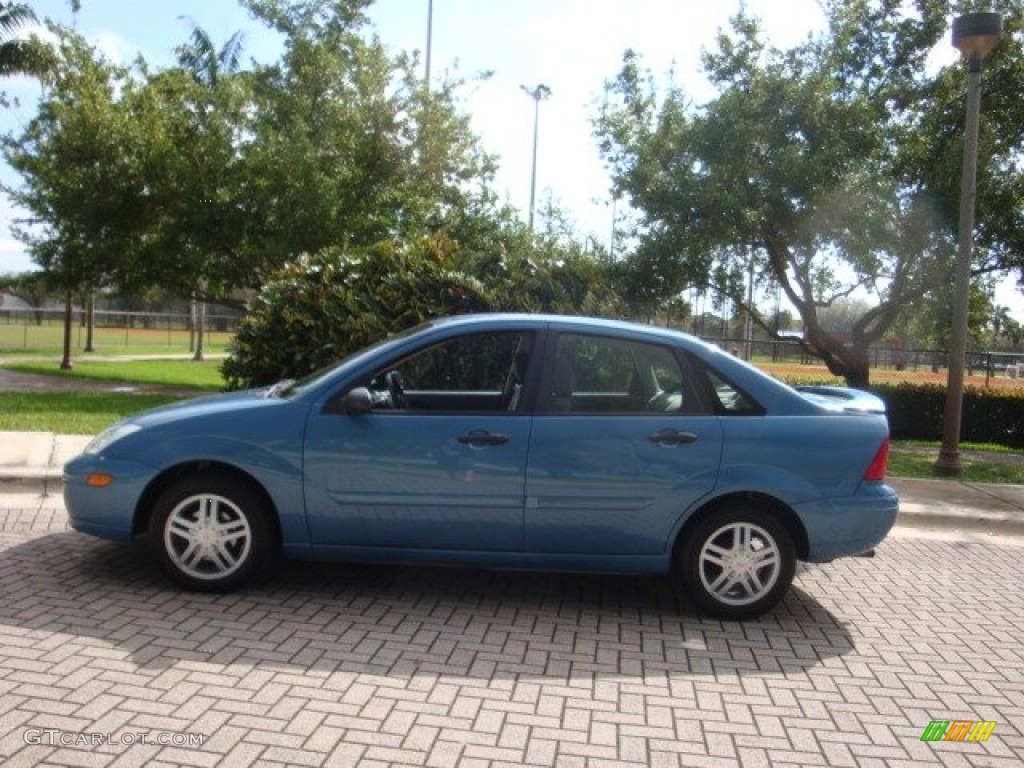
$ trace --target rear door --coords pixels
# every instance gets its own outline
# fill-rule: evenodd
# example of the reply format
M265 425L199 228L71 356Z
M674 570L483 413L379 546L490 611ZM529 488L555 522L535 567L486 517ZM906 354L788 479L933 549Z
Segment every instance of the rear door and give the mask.
M525 545L526 552L619 555L655 554L663 552L681 513L713 489L721 457L722 435L718 417L704 413L683 356L672 347L626 337L555 331L546 346L545 367L532 434L526 478Z

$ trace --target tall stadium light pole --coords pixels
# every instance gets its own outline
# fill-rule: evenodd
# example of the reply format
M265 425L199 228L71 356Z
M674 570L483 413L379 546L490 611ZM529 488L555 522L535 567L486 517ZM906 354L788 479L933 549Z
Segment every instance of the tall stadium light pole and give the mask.
M532 165L529 208L529 229L533 231L537 166L538 141L539 109L540 101L547 98L551 95L551 89L545 85L539 84L532 89L524 85L521 86L522 90L535 101L533 136Z
M963 469L959 447L962 415L963 386L968 320L968 306L975 207L982 64L985 57L995 48L1002 36L1002 18L998 13L980 12L963 15L953 20L952 43L968 61L968 82L963 170L960 202L958 251L956 255L952 330L941 450L933 468L937 475L960 475Z
M427 38L425 56L425 82L428 92L430 88L431 70L432 44L432 38L433 0L428 0Z

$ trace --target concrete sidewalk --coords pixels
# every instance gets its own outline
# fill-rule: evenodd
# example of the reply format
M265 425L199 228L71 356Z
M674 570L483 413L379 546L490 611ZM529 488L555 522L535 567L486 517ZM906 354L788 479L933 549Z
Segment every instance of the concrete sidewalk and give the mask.
M60 484L62 477L62 467L66 461L82 452L91 439L92 435L59 435L49 432L9 432L0 432L0 483L17 483L21 485L50 482Z
M900 513L897 524L911 526L969 528L1012 533L1024 533L1024 485L974 483L950 480L889 478L888 482L900 494ZM91 436L58 435L47 432L0 432L0 495L11 492L33 492L41 494L60 494L63 463L84 450Z

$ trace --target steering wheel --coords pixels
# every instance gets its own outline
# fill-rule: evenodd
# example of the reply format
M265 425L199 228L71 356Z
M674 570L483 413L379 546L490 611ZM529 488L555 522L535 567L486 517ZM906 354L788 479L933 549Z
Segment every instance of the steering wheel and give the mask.
M385 379L390 395L392 407L395 409L406 409L408 405L404 392L402 379L400 374L397 370L392 370L385 375Z

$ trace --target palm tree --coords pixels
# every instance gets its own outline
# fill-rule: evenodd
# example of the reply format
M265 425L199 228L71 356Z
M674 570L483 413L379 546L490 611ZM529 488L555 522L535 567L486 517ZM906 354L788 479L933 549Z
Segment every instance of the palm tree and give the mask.
M211 89L216 89L220 82L221 74L234 74L239 69L244 35L242 31L235 32L228 40L222 48L218 51L210 35L193 20L186 17L178 17L189 22L192 28L192 34L188 43L178 46L175 51L179 65L190 72L197 83ZM194 342L194 361L204 360L204 332L206 309L206 302L196 301L196 294L194 290L192 301L192 331Z
M196 81L212 87L216 86L222 73L232 74L239 69L244 35L242 31L235 32L218 52L208 33L187 17L181 17L192 25L192 34L189 42L177 47L175 51L179 64L191 72Z
M25 27L35 22L37 18L32 8L24 3L0 2L0 76L23 74L42 76L50 69L51 62L46 55L47 49L37 41L16 39L16 35Z

